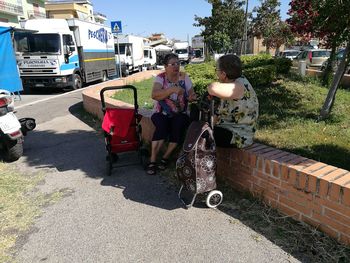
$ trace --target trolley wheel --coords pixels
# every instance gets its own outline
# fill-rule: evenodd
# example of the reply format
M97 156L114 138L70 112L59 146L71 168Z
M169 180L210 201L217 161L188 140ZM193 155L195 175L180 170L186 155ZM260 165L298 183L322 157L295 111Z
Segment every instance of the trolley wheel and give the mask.
M206 199L206 205L210 208L215 208L219 205L220 205L223 199L223 195L221 191L215 190L211 191L210 191Z

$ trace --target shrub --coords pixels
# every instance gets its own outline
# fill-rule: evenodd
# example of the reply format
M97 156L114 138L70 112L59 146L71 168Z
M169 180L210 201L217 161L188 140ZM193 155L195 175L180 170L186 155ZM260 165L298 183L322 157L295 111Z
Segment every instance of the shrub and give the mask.
M274 60L271 55L267 54L259 54L261 55L247 56L241 56L240 58L242 62L242 68L244 69L248 68L252 68L269 65L273 65L274 64Z
M290 70L292 65L292 61L290 59L281 57L279 58L275 58L274 60L276 68L276 73L279 74L288 74Z
M243 72L244 75L254 87L264 86L269 84L275 79L276 75L276 67L273 65L265 65L267 66L263 66L252 68L244 69Z

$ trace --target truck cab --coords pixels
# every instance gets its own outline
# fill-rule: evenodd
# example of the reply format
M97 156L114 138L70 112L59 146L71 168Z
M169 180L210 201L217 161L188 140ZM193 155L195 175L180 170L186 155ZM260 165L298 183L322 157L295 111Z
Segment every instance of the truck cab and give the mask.
M146 68L148 70L152 69L156 69L157 68L156 61L156 52L154 48L150 47L145 47L144 50L144 68Z
M190 61L189 49L189 45L188 42L175 42L173 46L173 52L178 55L179 61L182 62L187 63L187 65Z

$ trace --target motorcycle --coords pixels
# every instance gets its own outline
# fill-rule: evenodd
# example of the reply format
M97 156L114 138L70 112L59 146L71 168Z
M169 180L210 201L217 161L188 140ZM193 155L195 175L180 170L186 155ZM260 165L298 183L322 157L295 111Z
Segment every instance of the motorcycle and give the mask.
M14 98L10 92L6 90L0 90L0 149L3 155L3 160L8 162L12 162L18 160L23 154L23 147L24 137L27 133L29 131L33 130L36 126L35 119L31 118L24 118L18 119L14 113Z

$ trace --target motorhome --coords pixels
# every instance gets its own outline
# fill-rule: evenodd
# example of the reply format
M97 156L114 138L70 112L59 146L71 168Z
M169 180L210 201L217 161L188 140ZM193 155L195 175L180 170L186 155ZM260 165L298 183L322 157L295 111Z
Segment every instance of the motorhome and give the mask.
M175 42L173 45L173 52L177 54L180 62L182 62L189 63L190 61L189 49L189 45L188 42Z
M115 45L115 55L117 63L120 61L120 65L122 70L122 76L126 76L135 71L142 71L144 62L144 38L139 36L129 35L120 35L115 37L114 43Z
M15 38L16 57L21 77L24 87L29 88L63 88L70 87L74 89L81 88L83 84L98 80L106 81L108 77L116 75L116 65L114 51L114 41L113 36L109 27L103 25L75 19L35 19L25 21L21 26L34 32L15 32Z

